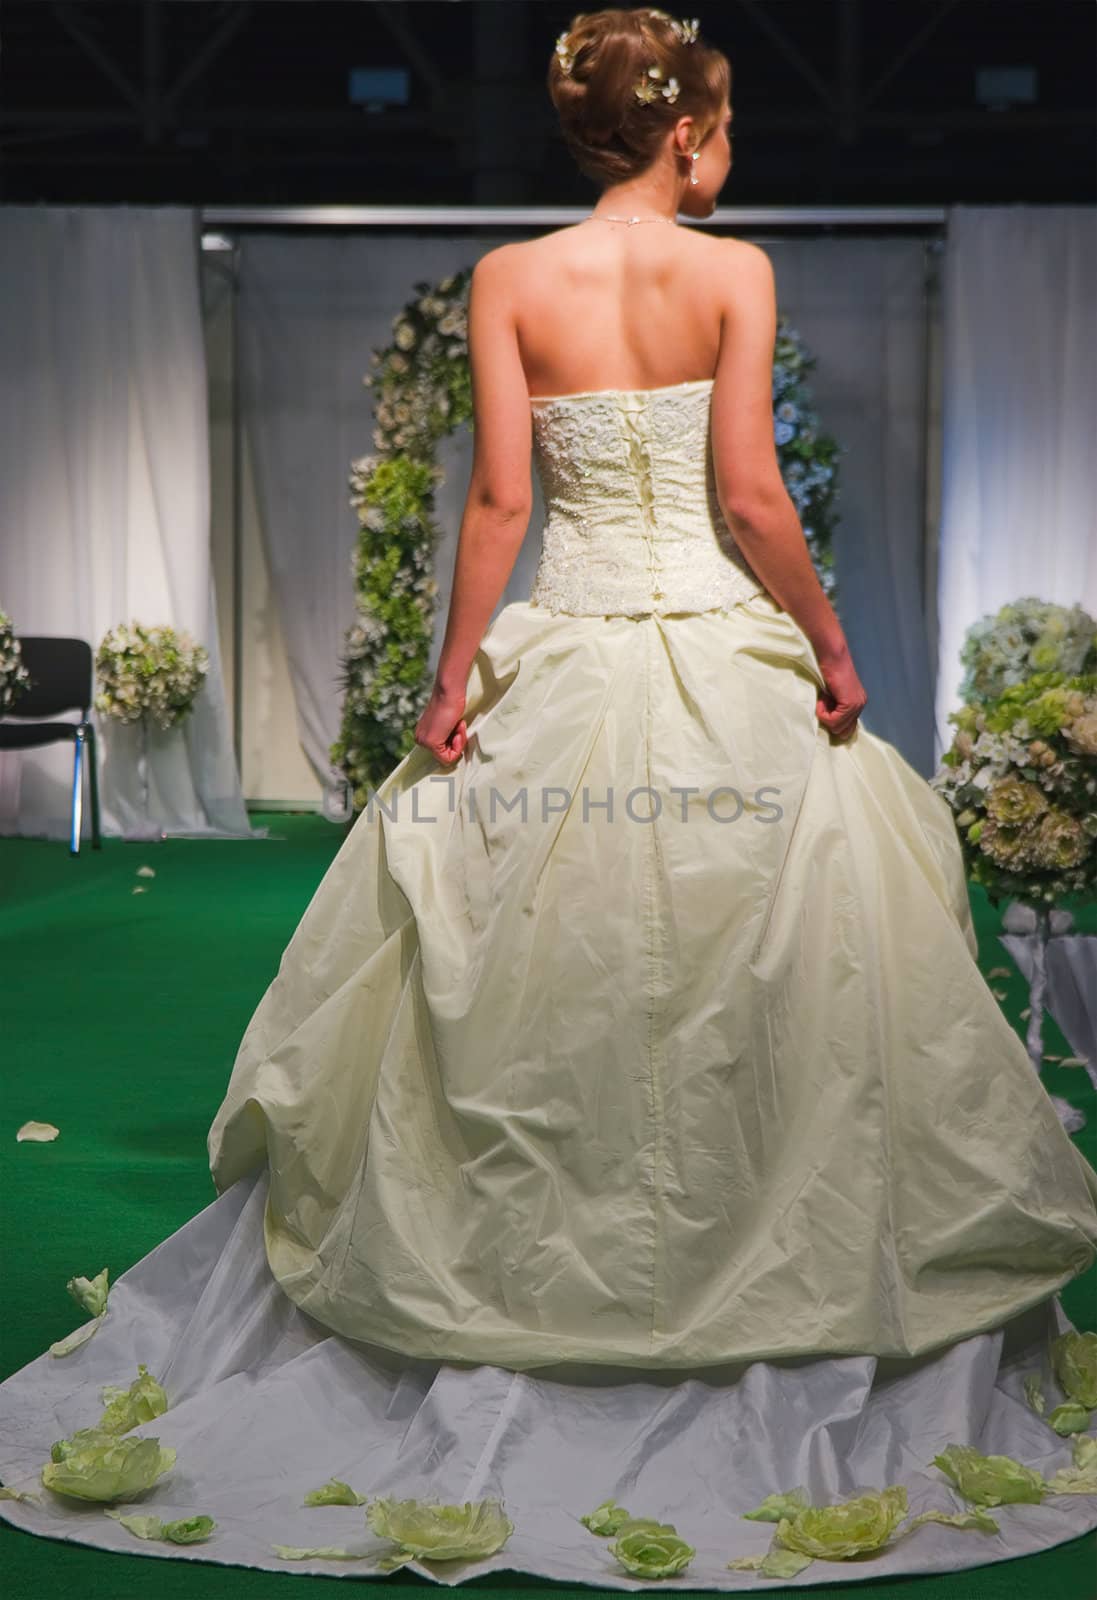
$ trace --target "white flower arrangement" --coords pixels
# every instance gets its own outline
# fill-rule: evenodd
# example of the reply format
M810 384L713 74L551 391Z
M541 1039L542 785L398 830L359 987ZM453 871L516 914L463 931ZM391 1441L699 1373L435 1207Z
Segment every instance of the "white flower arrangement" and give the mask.
M99 688L95 696L96 709L122 723L133 723L146 716L165 731L190 712L209 668L208 652L185 633L168 626L147 627L134 621L131 625L120 624L108 631L98 646L95 664Z
M1001 607L996 613L982 617L967 629L959 657L966 670L958 692L964 704L987 703L1039 672L1058 671L1068 676L1097 672L1097 621L1079 605L1065 607L1028 596Z
M24 694L32 685L33 681L23 661L20 643L15 634L11 618L0 609L0 715L7 715L20 695Z
M1043 911L1069 895L1092 895L1097 886L1097 672L1067 677L1063 672L1039 673L1005 690L996 700L966 706L948 718L958 730L931 783L953 809L969 876L985 888L992 905L1005 896Z

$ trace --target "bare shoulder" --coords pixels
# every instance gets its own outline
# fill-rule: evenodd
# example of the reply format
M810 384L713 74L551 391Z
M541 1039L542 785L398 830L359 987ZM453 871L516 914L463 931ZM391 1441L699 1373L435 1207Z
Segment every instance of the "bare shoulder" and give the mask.
M749 283L764 286L767 281L773 282L774 271L771 259L764 249L751 241L734 238L718 237L711 241L721 250L725 264L734 265L738 277Z
M525 241L511 241L488 250L475 261L472 275L483 280L490 278L493 282L499 282L517 268L517 254Z

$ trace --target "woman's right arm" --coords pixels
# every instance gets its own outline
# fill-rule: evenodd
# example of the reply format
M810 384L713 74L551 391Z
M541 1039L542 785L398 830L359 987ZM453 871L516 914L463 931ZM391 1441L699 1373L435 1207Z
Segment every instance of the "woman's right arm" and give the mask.
M818 579L798 515L782 479L774 436L772 382L776 329L776 290L772 265L766 252L746 241L726 241L729 259L723 279L721 337L712 397L712 447L717 496L728 527L760 581L803 630L813 647L832 702L819 704L819 720L839 737L850 731L868 699L853 666L845 633Z

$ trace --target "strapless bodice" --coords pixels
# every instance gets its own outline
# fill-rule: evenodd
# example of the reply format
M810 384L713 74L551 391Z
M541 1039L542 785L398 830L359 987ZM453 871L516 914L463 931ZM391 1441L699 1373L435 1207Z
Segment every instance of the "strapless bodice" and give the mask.
M533 453L545 504L541 554L528 601L551 611L584 615L724 610L766 591L730 534L716 495L709 426L712 378L645 390L614 389L532 398Z

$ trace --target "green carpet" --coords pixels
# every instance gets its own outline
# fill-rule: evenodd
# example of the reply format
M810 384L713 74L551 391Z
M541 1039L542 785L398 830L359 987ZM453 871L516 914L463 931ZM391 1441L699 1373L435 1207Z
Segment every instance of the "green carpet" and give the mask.
M240 1037L344 831L315 814L268 814L252 819L271 828L269 839L245 841L170 840L153 846L106 839L101 853L86 844L74 859L63 842L0 838L0 1034L3 1044L2 1222L0 1376L14 1372L79 1323L65 1282L109 1266L112 1280L216 1198L206 1159L206 1133L224 1092ZM117 1554L26 1534L0 1522L0 1562L5 1600L39 1600L66 1590L86 1600L182 1596L314 1595L321 1578ZM1087 1536L1046 1554L940 1577L812 1587L831 1596L923 1600L1010 1600L1039 1593L1053 1600L1094 1600L1096 1536ZM1097 1099L1083 1070L1047 1069L1048 1088L1071 1099L1089 1119L1076 1142L1097 1165ZM977 890L973 895L983 970L1014 966L996 940L997 915ZM497 1573L460 1586L520 1593L546 1589L588 1597L594 1590ZM1062 1301L1077 1327L1093 1329L1097 1270L1069 1284ZM1028 989L1018 974L993 983L1007 992L1003 1005L1019 1031ZM15 1143L16 1129L30 1119L55 1123L61 1136L50 1144ZM433 1596L442 1589L407 1572L369 1581L371 1592L416 1587ZM1069 1047L1049 1020L1044 1034L1048 1053L1068 1055ZM1097 931L1097 906L1075 912L1084 931ZM793 1589L760 1578L759 1593L784 1596ZM143 863L156 869L154 879L135 876Z

